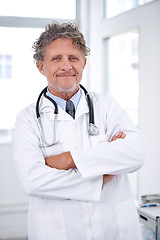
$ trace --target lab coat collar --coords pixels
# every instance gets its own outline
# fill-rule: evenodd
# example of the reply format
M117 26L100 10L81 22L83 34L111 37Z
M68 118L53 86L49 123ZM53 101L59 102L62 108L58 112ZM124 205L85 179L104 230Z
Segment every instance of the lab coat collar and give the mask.
M47 97L42 97L42 99L39 109L40 107L40 113L43 109L43 112L47 113L50 119L53 120L54 120L55 116L54 115L54 106L51 101L46 98ZM82 90L82 94L78 105L77 108L75 116L75 120L79 118L82 115L89 112L89 111L85 95L83 91ZM71 116L58 106L58 113L57 120L74 120Z

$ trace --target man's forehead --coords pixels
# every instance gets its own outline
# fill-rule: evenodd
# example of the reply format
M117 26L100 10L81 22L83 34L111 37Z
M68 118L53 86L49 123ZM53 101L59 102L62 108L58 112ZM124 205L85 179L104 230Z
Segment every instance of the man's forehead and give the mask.
M64 39L58 38L60 39L53 40L52 43L47 46L46 47L45 52L52 51L54 53L58 54L58 53L60 54L67 53L71 55L74 53L75 54L82 54L81 49L71 40L73 39Z
M58 38L54 40L47 46L53 45L52 46L66 45L67 46L76 47L76 45L72 39L70 38Z

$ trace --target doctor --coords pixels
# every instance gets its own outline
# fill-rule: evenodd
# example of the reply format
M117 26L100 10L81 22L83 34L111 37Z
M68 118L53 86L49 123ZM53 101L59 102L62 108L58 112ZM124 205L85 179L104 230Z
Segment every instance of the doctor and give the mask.
M32 104L19 113L16 123L14 141L14 156L18 175L24 190L30 198L28 218L28 240L142 240L142 238L135 206L127 175L129 173L137 170L142 166L144 159L144 149L142 137L140 133L114 99L108 94L88 93L93 106L96 131L92 134L88 134L89 124L89 109L85 94L79 84L82 78L82 74L86 64L86 57L89 53L89 48L86 47L85 40L75 24L66 23L62 24L52 22L45 30L34 44L34 58L39 71L47 78L48 87L45 93L41 95L38 104ZM67 100L73 100L72 116L66 112ZM55 107L58 112L55 118ZM56 102L56 107L52 102ZM36 114L38 110L38 119Z

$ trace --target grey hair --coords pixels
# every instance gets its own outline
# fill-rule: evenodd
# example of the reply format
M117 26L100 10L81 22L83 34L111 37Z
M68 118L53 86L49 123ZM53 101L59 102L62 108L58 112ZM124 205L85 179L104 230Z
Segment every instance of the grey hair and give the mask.
M86 45L86 43L83 34L79 31L78 26L74 23L65 23L51 22L53 23L49 24L45 27L45 31L41 33L40 37L34 42L32 48L34 51L33 57L37 65L38 60L39 61L43 61L44 59L45 52L45 48L49 45L55 40L61 38L72 39L72 43L76 46L81 50L83 56L87 56L90 54L90 50Z

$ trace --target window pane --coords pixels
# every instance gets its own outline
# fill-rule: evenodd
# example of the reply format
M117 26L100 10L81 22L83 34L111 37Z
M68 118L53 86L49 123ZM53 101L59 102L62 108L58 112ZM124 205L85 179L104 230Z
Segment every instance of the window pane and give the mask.
M127 111L130 117L135 124L138 125L138 118L139 96L139 88L138 69L139 55L138 57L139 49L139 35L138 30L133 30L135 31L130 32L110 38L110 39L106 40L107 51L106 52L107 59L105 60L108 62L107 69L107 73L106 71L108 81L107 82L107 91L111 93L116 99L123 109Z
M13 131L14 130L8 129L0 129L0 144L3 143L8 143L12 141Z
M3 16L12 16L27 17L44 18L71 19L75 19L76 17L76 0L46 0L43 2L38 1L40 0L29 0L25 1L19 0L5 0L2 5L1 3L0 11L0 15Z
M6 77L7 79L11 79L11 75L12 77L11 72L11 65L6 65Z
M10 55L0 55L0 79L7 79L11 78L12 72L12 66L11 68L12 64L12 59Z
M155 0L104 0L105 11L104 16L105 14L105 17L109 18L117 15L121 13L132 9L144 4L154 1Z
M43 29L16 28L0 28L0 46L4 46L0 49L1 63L6 64L6 68L2 70L2 64L0 69L2 74L7 70L7 75L5 76L11 79L4 78L0 79L0 108L2 113L0 119L0 129L10 129L14 128L16 116L21 109L32 102L35 102L38 96L40 91L47 85L45 78L40 74L33 60L32 44L39 36ZM12 68L12 73L10 76L10 68ZM6 58L5 56L11 56Z

